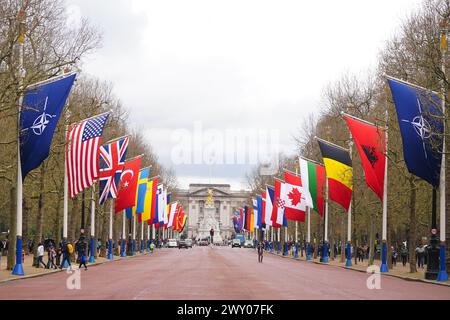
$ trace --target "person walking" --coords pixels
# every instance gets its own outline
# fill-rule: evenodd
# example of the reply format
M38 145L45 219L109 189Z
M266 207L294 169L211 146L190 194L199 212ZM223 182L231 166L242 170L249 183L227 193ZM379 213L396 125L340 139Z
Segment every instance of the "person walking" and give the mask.
M258 262L261 263L263 262L263 257L264 245L263 241L260 241L258 245Z
M51 244L48 250L48 260L47 267L48 269L52 268L57 269L57 267L55 263L56 251L53 245Z
M71 255L73 252L73 247L71 243L69 241L68 243L64 245L61 247L62 253L63 258L60 265L60 269L62 269L64 265L64 262L67 261L70 269L71 267L71 258L70 260Z
M417 259L418 263L418 267L424 269L425 251L425 249L423 245L419 246L418 246L415 251L416 251Z
M402 263L402 264L405 268L407 262L408 254L407 248L403 245L402 244L400 251L400 255Z
M155 246L154 241L151 241L150 246L150 250L151 254L153 254Z
M87 246L85 239L83 235L82 234L77 242L76 247L79 265L79 269L81 269L81 266L84 266L85 270L87 270L86 260L86 256Z
M47 268L47 267L43 260L44 254L44 247L42 243L40 242L39 242L37 250L38 259L37 260L37 268L39 268L41 264L45 267L43 268Z
M393 266L396 266L397 258L397 252L392 246L391 249L392 247L391 257L391 261Z

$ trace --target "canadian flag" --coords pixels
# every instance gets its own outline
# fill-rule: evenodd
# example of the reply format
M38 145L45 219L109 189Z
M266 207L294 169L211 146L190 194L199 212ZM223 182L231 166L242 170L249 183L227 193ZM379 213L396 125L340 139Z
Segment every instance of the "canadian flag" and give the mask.
M285 171L285 182L281 186L280 198L284 201L285 213L286 219L291 220L297 221L304 222L305 220L306 203L301 180L301 177L295 175Z

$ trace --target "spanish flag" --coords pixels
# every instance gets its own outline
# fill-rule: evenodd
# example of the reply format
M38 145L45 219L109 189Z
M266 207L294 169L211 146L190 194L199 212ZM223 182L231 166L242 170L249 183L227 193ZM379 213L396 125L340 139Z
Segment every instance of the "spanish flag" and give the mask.
M342 206L347 212L351 202L353 182L353 173L352 162L349 154L349 150L328 142L317 138L325 166L328 182L328 192L330 200L334 201Z

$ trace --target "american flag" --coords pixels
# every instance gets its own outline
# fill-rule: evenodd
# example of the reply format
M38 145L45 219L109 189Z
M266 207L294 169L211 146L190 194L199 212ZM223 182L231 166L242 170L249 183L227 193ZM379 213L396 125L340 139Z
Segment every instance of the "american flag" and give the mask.
M124 167L129 139L129 137L124 137L100 147L100 159L99 190L100 194L99 203L103 205L108 198L117 198L118 192L118 186L122 172Z
M70 127L67 134L66 157L66 168L68 183L70 197L73 198L79 193L93 184L98 179L99 169L99 158L98 156L102 133L106 122L109 116L109 112L87 119Z

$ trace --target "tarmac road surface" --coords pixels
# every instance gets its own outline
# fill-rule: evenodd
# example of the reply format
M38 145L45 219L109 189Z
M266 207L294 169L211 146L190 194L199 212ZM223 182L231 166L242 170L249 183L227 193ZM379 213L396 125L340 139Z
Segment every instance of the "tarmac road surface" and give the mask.
M258 263L256 251L252 249L221 247L195 247L191 249L159 249L152 255L148 254L91 267L86 271L80 270L80 279L81 289L68 290L66 284L69 274L61 272L39 277L13 281L0 284L0 299L158 299L209 300L222 299L230 300L346 299L450 299L450 287L403 280L395 277L381 276L381 290L368 290L366 283L369 275L363 273L336 267L286 259L265 253L263 264Z

